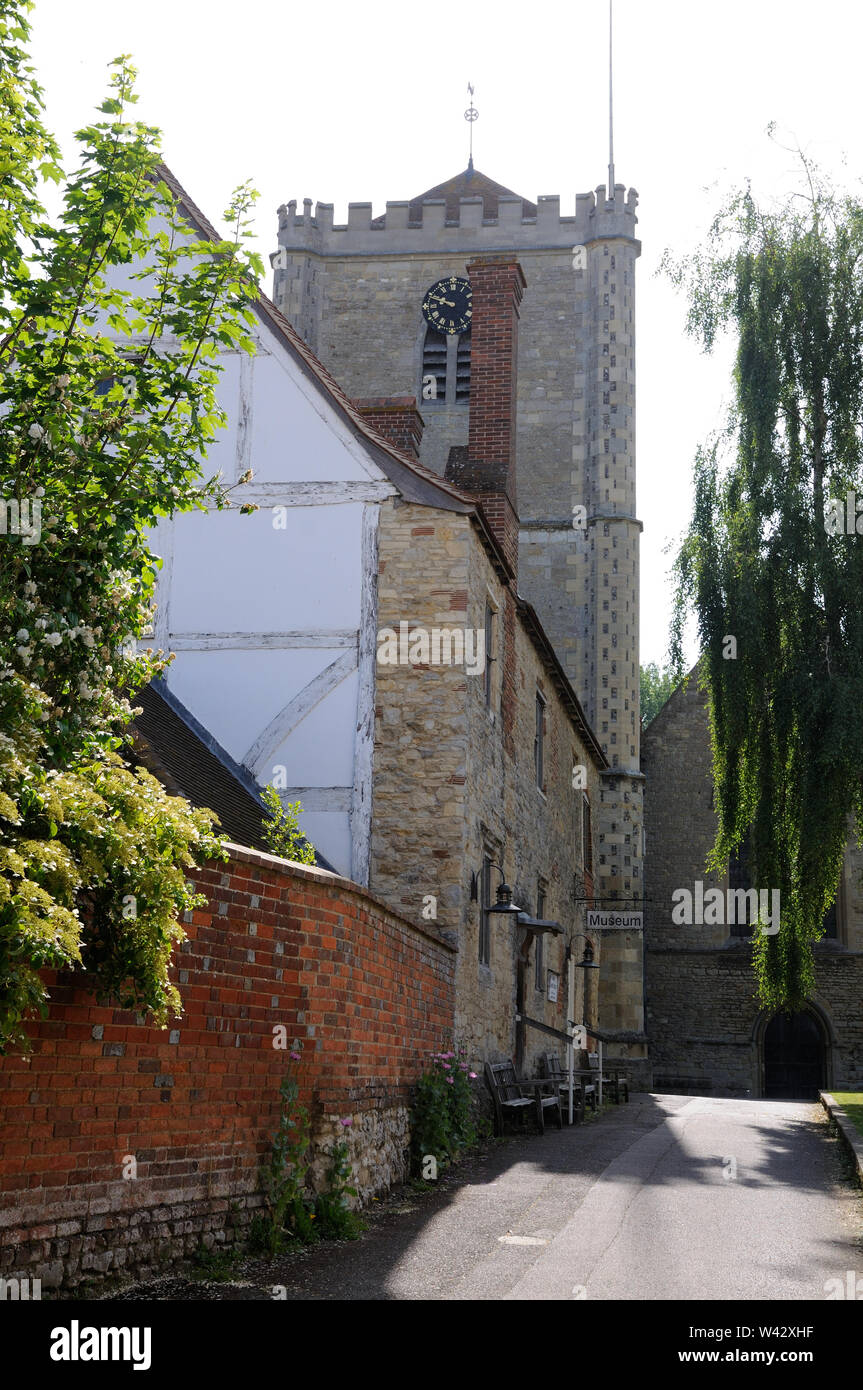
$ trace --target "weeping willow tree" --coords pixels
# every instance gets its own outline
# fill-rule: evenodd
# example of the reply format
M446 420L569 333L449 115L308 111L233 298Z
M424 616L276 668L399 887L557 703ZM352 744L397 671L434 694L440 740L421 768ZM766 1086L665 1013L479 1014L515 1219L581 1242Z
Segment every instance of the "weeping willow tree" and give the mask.
M736 338L733 400L726 426L696 456L694 513L675 563L676 595L670 654L678 672L683 674L683 633L689 614L695 613L702 655L699 675L708 692L718 833L707 868L718 873L748 834L752 886L782 892L779 932L755 929L754 957L760 1002L768 1008L800 1009L814 986L813 947L835 897L848 833L863 831L863 514L863 396L863 204L852 196L838 194L803 157L803 191L780 207L760 207L749 188L735 197L715 221L702 251L665 267L689 297L688 329L709 351L724 330Z

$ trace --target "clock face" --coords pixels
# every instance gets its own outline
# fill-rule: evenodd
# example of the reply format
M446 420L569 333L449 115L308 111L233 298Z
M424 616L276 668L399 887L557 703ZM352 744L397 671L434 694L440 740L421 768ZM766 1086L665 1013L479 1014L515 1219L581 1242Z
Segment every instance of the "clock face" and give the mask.
M429 326L440 332L452 335L464 333L470 329L472 313L472 294L469 280L461 278L451 277L439 281L428 290L422 304L423 315Z

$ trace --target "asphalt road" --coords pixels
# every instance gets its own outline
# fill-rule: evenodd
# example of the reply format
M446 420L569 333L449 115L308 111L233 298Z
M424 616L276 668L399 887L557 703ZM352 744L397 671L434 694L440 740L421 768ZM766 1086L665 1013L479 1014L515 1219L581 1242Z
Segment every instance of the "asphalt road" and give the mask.
M863 1195L848 1180L839 1142L830 1136L823 1109L811 1104L644 1095L604 1113L598 1121L505 1143L449 1178L439 1191L389 1204L360 1242L326 1246L270 1263L249 1262L234 1287L211 1287L197 1297L248 1299L273 1298L272 1287L282 1285L289 1300L700 1300L825 1300L825 1282L863 1268Z

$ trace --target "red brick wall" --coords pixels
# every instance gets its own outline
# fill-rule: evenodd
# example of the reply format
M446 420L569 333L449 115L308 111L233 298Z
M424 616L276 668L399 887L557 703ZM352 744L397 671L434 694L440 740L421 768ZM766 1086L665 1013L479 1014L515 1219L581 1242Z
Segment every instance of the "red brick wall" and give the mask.
M519 262L506 255L478 257L468 265L472 292L471 367L468 444L450 449L445 478L473 495L480 504L487 522L498 541L514 574L518 566L518 537L516 447L518 308L526 284Z
M471 285L473 312L471 336L471 383L469 425L469 456L486 465L489 473L497 472L515 503L514 475L516 424L517 347L518 309L526 282L520 266L514 258L493 255L475 258L467 267Z
M231 1224L242 1227L260 1201L257 1177L277 1122L278 1092L288 1053L273 1046L274 1026L284 1024L289 1042L303 1038L304 1095L320 1135L330 1134L333 1117L354 1116L351 1138L367 1194L390 1178L382 1152L363 1152L362 1117L374 1110L378 1134L395 1112L403 1113L408 1090L429 1056L452 1040L454 950L431 925L421 931L345 880L232 846L231 863L211 865L194 875L210 902L190 920L175 970L186 1013L165 1031L141 1025L134 1014L99 1005L70 978L48 977L52 1000L49 1018L27 1026L33 1043L31 1054L0 1059L0 1276L28 1272L48 1287L126 1266L140 1271L195 1248L202 1238ZM123 1180L124 1156L136 1157L137 1177Z
M412 396L356 399L354 403L371 426L399 449L417 459L425 423L417 408L416 398Z

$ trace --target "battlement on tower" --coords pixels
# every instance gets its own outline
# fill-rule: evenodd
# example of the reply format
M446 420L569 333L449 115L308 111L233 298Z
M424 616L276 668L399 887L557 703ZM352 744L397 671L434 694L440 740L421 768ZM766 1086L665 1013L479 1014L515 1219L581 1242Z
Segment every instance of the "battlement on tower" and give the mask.
M288 253L305 252L326 256L421 253L466 247L480 251L507 249L570 246L611 238L636 239L638 193L622 184L615 184L612 197L608 199L606 185L599 185L595 191L577 195L575 215L561 215L559 195L539 196L534 213L525 216L525 201L518 195L501 195L497 200L497 216L486 217L483 196L459 197L456 218L448 215L454 208L443 198L428 198L419 202L387 201L385 213L374 218L371 202L349 203L347 224L334 224L334 205L318 201L312 213L312 199L304 199L300 213L295 199L279 207L278 242Z

